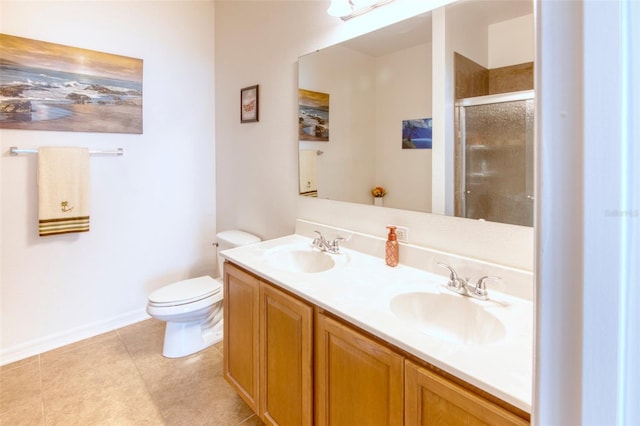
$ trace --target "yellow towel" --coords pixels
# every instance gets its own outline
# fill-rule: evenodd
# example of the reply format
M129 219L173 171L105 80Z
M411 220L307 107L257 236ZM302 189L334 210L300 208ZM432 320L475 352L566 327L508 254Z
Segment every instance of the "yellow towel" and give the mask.
M77 232L89 232L89 152L87 148L65 147L40 147L38 153L39 221L39 236L45 236Z

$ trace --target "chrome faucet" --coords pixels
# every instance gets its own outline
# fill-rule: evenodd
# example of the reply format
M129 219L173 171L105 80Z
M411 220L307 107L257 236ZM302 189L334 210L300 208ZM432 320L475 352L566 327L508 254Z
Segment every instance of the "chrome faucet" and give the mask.
M344 241L346 239L342 237L338 237L332 241L328 241L320 231L313 231L319 235L312 242L312 247L318 249L323 252L327 252L332 254L336 254L340 253L340 241Z
M448 265L438 261L437 265L443 267L449 270L450 274L449 280L447 284L447 289L462 295L468 296L482 300L486 300L489 299L485 281L492 279L495 280L499 280L502 278L495 276L484 276L477 281L475 285L469 284L469 279L460 277L454 269Z

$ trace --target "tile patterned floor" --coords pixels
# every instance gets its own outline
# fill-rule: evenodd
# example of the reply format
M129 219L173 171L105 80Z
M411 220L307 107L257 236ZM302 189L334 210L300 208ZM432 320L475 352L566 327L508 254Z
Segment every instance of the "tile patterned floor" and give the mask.
M166 359L161 354L165 322L150 319L133 325L23 360L0 367L0 426L35 425L130 426L147 425L185 426L208 425L263 425L260 421L224 380L222 373L222 342L192 356L176 359Z

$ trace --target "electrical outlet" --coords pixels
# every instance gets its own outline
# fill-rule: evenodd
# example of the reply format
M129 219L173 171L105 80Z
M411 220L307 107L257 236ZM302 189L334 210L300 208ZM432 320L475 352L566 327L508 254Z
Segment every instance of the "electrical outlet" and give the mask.
M401 242L408 243L409 239L408 235L410 230L406 227L400 226L396 226L396 233L398 241Z

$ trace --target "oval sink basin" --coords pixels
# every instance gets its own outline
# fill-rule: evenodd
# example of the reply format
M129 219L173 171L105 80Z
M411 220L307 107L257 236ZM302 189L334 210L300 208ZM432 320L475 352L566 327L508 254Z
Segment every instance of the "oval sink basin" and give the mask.
M505 336L505 325L496 317L487 311L480 305L465 297L454 294L438 293L415 292L397 295L390 301L390 308L394 315L400 319L409 322L414 327L424 333L437 338L460 344L482 345L497 342Z
M336 263L329 254L309 249L295 249L291 250L284 250L276 251L268 255L268 262L270 266L279 269L293 272L314 273L326 271L334 267Z

